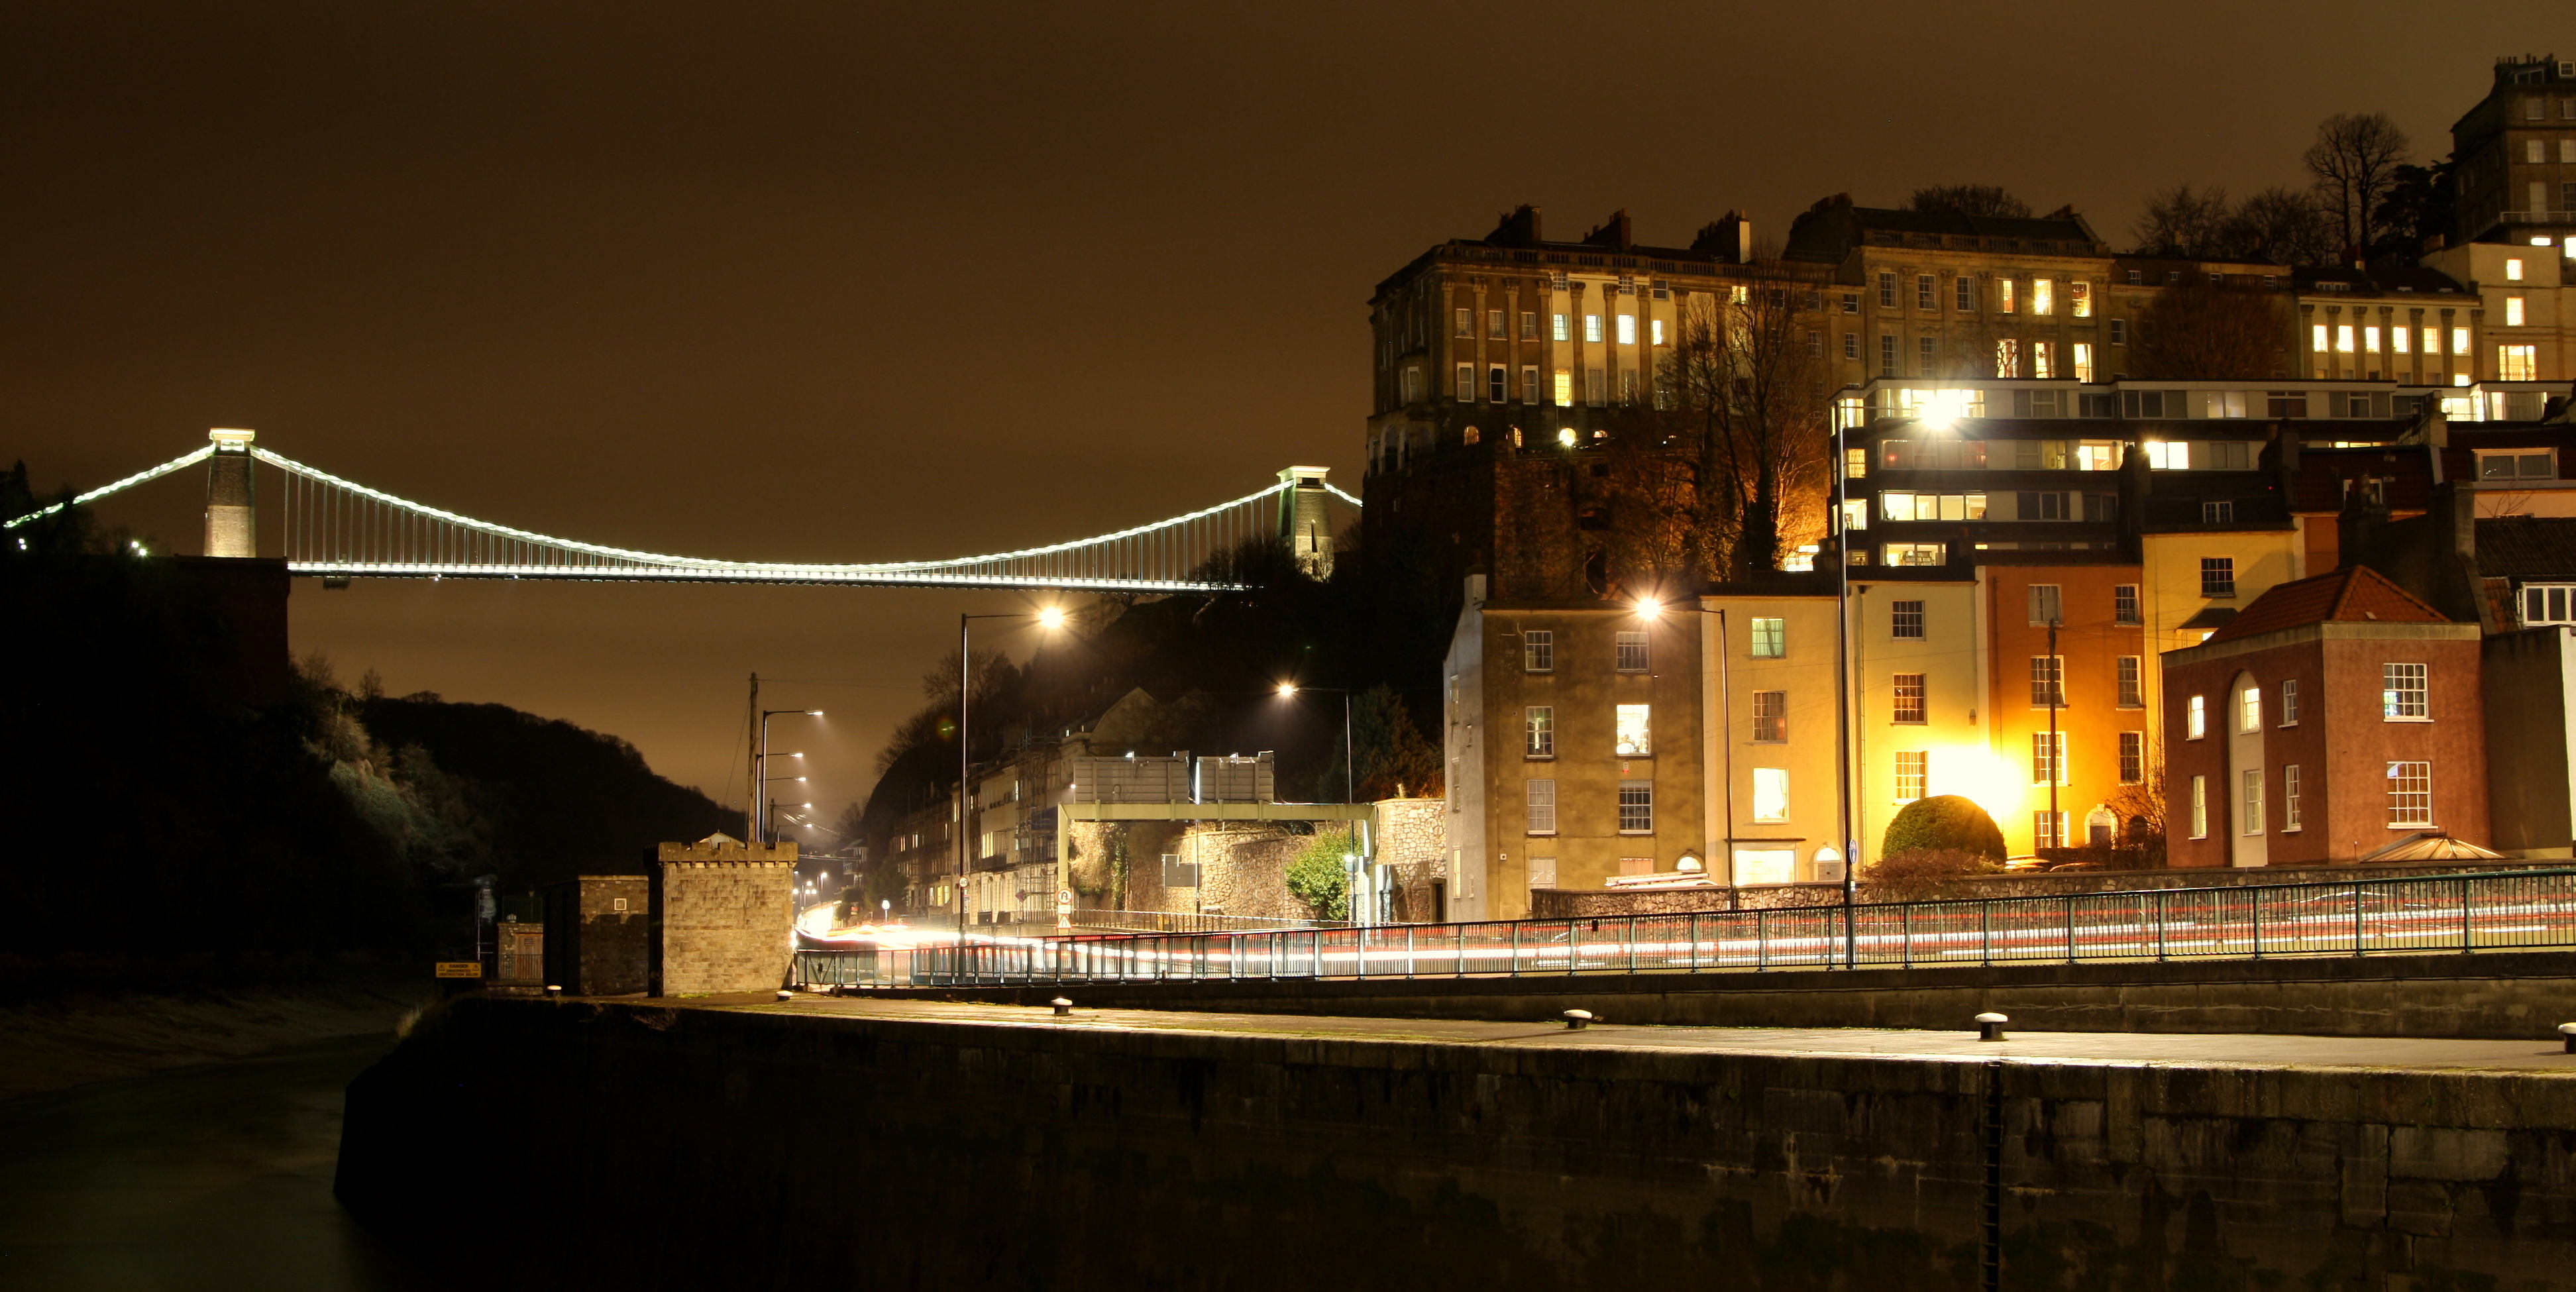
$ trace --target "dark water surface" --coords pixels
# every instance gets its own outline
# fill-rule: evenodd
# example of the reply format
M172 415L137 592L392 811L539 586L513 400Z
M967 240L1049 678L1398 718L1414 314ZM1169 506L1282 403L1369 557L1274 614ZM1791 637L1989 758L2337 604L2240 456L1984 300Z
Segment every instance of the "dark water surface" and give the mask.
M369 1036L283 1049L248 1059L0 1101L0 1289L51 1292L234 1292L435 1292L435 1284L411 1272L344 1214L330 1193L347 1081L391 1047L392 1038Z

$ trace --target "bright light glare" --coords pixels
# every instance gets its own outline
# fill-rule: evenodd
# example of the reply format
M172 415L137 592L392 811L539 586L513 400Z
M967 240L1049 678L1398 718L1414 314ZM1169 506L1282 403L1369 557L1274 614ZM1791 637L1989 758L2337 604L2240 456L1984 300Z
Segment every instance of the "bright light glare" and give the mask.
M1289 697L1295 695L1299 689L1294 683L1283 682L1278 685L1277 694L1282 697Z
M1969 391L1950 389L1931 391L1922 404L1918 423L1927 429L1946 430L1954 428L1958 420L1967 415L1969 410Z
M824 716L823 711L816 709L805 711L806 715L819 717Z
M1660 602L1651 597L1640 597L1635 604L1637 614L1642 618L1651 620L1657 618L1663 610Z
M1041 626L1050 630L1060 628L1066 619L1062 608L1051 606L1040 611L1038 618Z

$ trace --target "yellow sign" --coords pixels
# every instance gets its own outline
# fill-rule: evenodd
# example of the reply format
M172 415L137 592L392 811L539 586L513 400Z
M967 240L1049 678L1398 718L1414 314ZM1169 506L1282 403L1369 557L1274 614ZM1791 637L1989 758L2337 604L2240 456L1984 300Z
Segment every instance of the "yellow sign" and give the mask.
M466 962L436 962L435 974L437 978L479 979L482 975L482 964L478 961Z

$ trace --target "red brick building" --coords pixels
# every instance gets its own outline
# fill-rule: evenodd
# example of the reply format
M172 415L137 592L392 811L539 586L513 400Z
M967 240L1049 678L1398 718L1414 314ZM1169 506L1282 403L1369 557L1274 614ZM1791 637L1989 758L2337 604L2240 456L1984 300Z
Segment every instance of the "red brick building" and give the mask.
M2482 846L2490 841L2479 625L2452 621L2367 567L2348 566L2332 573L2277 585L2199 646L2163 653L2168 854L2173 867L2347 864L2414 831L2436 830Z

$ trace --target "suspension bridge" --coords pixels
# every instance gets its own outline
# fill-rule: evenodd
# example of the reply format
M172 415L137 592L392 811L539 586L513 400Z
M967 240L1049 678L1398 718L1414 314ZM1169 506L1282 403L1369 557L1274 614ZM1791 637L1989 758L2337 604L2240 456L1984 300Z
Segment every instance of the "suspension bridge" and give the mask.
M279 540L288 570L338 587L358 578L484 579L904 586L1068 590L1154 594L1225 591L1234 588L1220 559L1254 541L1280 541L1310 573L1330 570L1336 507L1355 513L1362 500L1329 483L1325 467L1290 467L1266 488L1216 505L1119 531L1036 547L948 559L858 563L766 562L672 555L566 539L461 515L351 481L256 445L250 431L216 430L207 444L175 459L6 522L11 529L71 506L89 504L197 465L209 464L206 555L254 558L259 550L255 463L283 475Z

